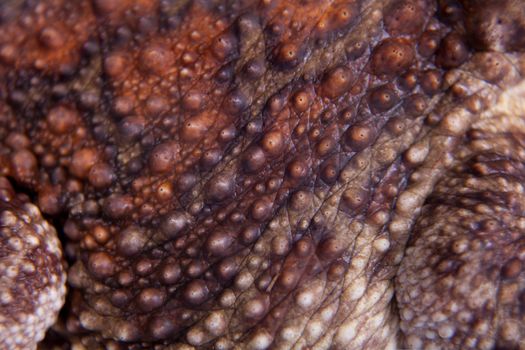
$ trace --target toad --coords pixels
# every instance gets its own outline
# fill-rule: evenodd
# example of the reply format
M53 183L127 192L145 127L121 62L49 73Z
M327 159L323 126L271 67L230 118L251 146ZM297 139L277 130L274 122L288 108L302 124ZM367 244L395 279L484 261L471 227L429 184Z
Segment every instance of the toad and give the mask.
M0 345L6 349L55 348L94 349L464 349L525 348L525 162L525 3L519 0L323 0L319 1L253 0L7 0L0 7Z

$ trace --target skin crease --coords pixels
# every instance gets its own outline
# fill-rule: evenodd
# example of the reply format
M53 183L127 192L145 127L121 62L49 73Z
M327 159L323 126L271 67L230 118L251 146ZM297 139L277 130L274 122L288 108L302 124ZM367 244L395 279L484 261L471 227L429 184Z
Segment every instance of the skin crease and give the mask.
M0 271L10 289L0 286L0 348L14 349L65 349L460 349L525 348L525 197L522 180L525 175L525 82L525 4L517 0L424 0L244 1L12 0L0 3Z

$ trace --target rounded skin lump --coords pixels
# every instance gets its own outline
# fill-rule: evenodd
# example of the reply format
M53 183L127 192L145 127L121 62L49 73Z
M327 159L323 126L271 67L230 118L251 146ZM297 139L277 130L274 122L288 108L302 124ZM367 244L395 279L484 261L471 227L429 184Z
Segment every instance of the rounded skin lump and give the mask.
M10 349L154 349L468 349L525 348L525 196L522 182L525 175L525 3L519 0L231 0L33 0L8 0L0 3L0 348Z

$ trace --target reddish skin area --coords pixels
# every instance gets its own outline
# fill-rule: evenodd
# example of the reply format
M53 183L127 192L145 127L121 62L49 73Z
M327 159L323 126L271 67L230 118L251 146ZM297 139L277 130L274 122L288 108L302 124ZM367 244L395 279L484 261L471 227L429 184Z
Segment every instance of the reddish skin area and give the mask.
M464 302L469 290L474 293L483 281L473 280L471 287L452 277L465 258L451 258L445 245L423 238L435 215L450 214L449 227L428 230L438 238L468 220L474 220L469 227L456 228L468 240L491 213L481 212L476 220L463 217L462 202L455 196L471 185L452 180L468 175L485 184L491 170L508 179L525 173L504 150L524 148L521 142L500 145L499 134L525 131L471 127L504 90L520 82L523 71L524 5L518 1L420 0L253 1L45 0L0 4L0 178L34 197L34 203L60 230L68 263L68 297L63 314L42 345L120 349L163 348L170 344L175 349L353 349L435 345L439 347L517 346L525 340L522 301L507 295L525 295L525 254L507 247L522 237L507 225L505 238L495 237L485 245L499 247L491 270L477 265L460 273L489 274L495 290L499 280L516 281L505 296L496 295L483 305ZM423 313L434 287L460 290L436 301L431 319L414 319L413 312ZM487 197L518 221L512 198ZM469 210L486 201L482 194L472 193ZM511 159L482 158L493 149ZM512 185L499 183L494 193L508 193ZM480 149L478 139L499 139ZM482 157L470 169L468 155ZM435 277L431 286L420 280L428 274ZM418 264L425 253L429 256L429 266ZM415 280L422 292L409 294ZM499 309L493 305L502 300L512 300ZM492 17L482 15L490 4ZM475 322L487 317L487 326ZM488 260L473 253L475 261Z

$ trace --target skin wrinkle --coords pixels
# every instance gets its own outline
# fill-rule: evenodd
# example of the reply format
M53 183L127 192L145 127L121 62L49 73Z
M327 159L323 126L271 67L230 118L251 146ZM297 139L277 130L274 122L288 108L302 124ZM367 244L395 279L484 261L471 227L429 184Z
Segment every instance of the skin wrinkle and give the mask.
M323 2L261 1L82 0L73 4L63 0L15 1L0 4L0 214L4 215L2 235L20 234L19 225L7 213L23 219L28 207L44 213L30 229L49 236L55 247L43 253L52 269L53 283L31 290L42 295L54 287L57 303L28 294L12 303L0 294L0 345L9 349L34 348L52 322L40 349L241 349L518 348L523 346L523 267L521 202L523 109L521 95L525 68L520 34L525 28L520 1L464 0L351 0ZM46 310L44 320L4 321L3 315L33 304L37 298ZM9 244L0 238L0 264L24 265L22 260L2 254ZM55 225L63 244L61 249L49 222ZM59 318L58 309L64 303L66 272L68 295ZM22 328L36 331L22 335Z

